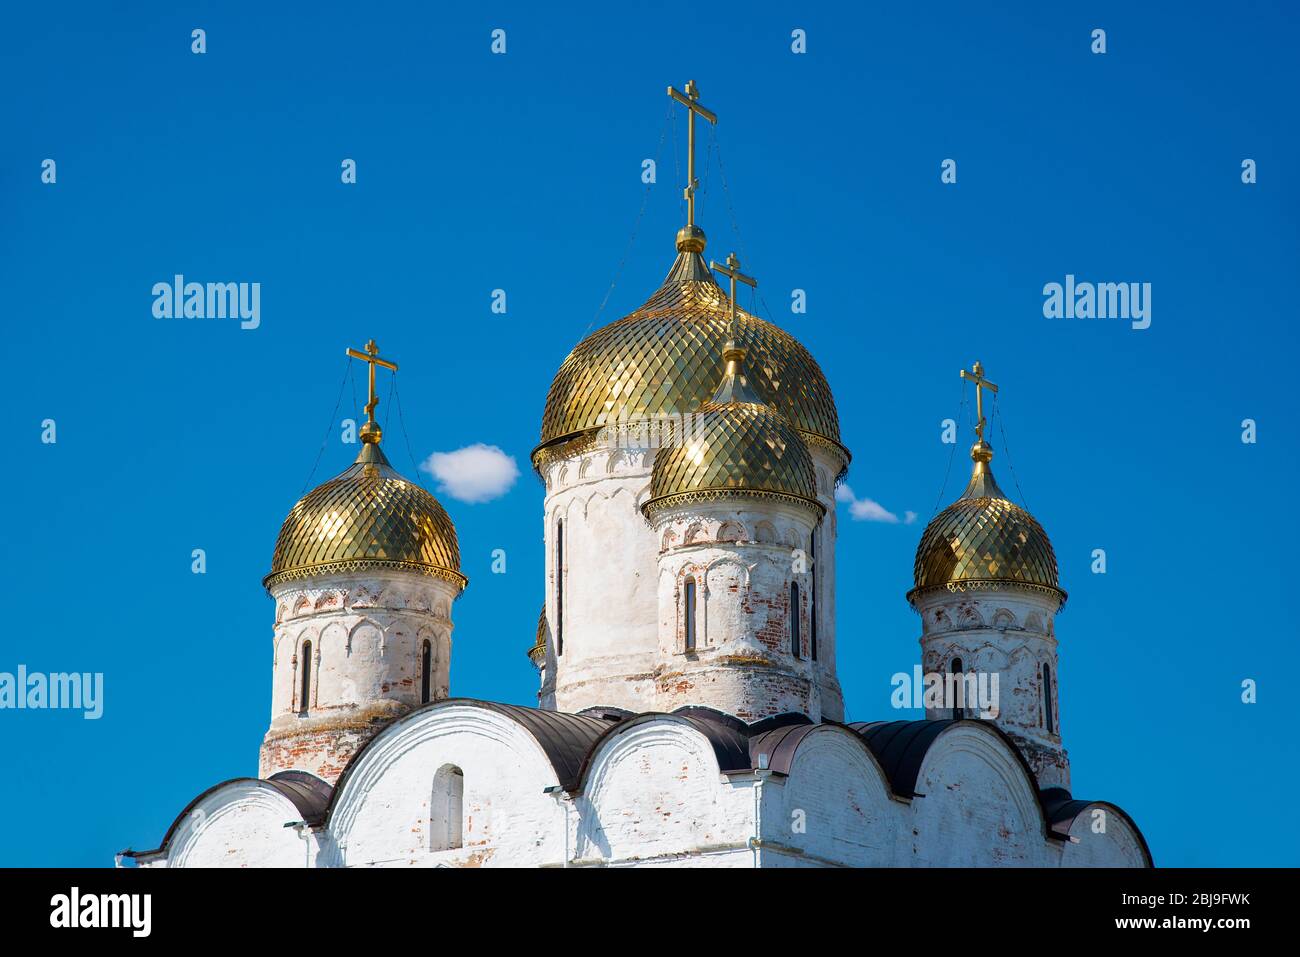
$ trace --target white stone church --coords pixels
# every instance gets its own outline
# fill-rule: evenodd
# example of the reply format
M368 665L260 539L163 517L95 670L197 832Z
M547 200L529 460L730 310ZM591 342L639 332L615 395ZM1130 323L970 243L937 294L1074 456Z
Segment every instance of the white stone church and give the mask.
M1061 734L1055 621L1065 601L1050 540L1037 521L998 489L980 419L969 486L924 529L907 598L920 618L920 663L931 681L924 719L847 723L836 668L836 485L850 468L830 387L812 356L787 331L734 306L738 262L729 258L730 297L712 276L692 211L665 282L637 311L589 335L566 357L551 386L532 463L544 483L545 600L530 657L540 676L536 708L449 696L452 609L465 588L454 524L436 498L389 466L374 419L373 385L356 462L297 502L282 525L265 585L275 604L271 722L260 751L259 775L217 783L182 810L156 849L122 855L140 866L410 867L593 866L1152 866L1138 826L1113 803L1074 798ZM981 707L961 693L994 677L995 706Z

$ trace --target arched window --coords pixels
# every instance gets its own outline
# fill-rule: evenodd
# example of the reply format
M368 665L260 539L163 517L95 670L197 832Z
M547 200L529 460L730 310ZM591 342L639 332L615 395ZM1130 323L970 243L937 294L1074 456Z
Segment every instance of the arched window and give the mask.
M790 639L791 653L794 658L799 659L801 652L800 629L800 602L799 587L797 583L791 583L790 612Z
M696 632L696 611L697 607L696 588L696 583L693 578L686 580L684 591L685 640L685 651L695 651L697 637Z
M811 576L810 599L810 656L813 661L818 661L818 629L817 606L818 588L817 565L817 548L818 530L814 528L810 541L810 558Z
M556 599L556 621L555 625L556 639L556 654L560 657L563 653L564 627L564 523L561 519L556 526L555 565Z
M430 809L430 851L438 851L463 847L463 819L464 777L461 769L453 765L443 765L434 776Z
M1049 664L1044 664L1042 670L1043 696L1044 720L1047 733L1054 733L1054 725L1051 680L1051 670Z
M432 680L432 667L433 663L431 642L427 639L422 643L421 662L421 703L426 704L431 700Z
M312 644L309 640L303 643L301 657L301 678L299 710L300 715L307 715L309 711L311 684L311 670Z
M953 677L949 681L953 704L952 713L954 720L962 720L964 716L964 690L963 667L961 658L954 658L950 665L950 672Z

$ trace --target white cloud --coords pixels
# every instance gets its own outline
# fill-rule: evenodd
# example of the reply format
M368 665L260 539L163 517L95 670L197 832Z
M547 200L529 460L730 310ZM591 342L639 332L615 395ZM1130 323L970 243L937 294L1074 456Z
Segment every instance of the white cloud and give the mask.
M503 495L510 489L520 474L514 459L496 446L478 443L450 452L435 452L421 465L421 469L431 474L439 483L439 490L458 500L471 503L487 502Z
M835 496L837 501L848 504L851 517L856 521L873 521L899 525L900 520L898 516L870 498L858 498L848 484L842 484L837 487ZM916 521L917 513L909 510L904 512L904 517L901 521L902 524L911 524Z

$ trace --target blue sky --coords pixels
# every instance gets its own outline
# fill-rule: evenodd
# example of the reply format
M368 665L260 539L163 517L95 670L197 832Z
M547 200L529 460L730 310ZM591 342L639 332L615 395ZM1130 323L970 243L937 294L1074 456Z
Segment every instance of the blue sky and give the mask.
M0 819L11 822L0 864L107 864L117 849L153 847L189 798L221 779L254 772L269 715L272 605L261 589L276 533L331 431L314 482L341 471L354 455L330 420L349 347L374 337L397 362L405 423L415 458L484 441L512 454L524 473L505 497L475 505L440 496L457 523L470 587L456 607L452 693L531 704L536 680L526 657L542 595L541 486L527 469L551 375L585 331L634 309L662 280L682 215L664 87L694 78L721 120L697 215L717 259L734 247L761 283L761 311L800 338L820 361L837 398L855 494L921 517L912 525L839 520L839 665L851 719L892 718L889 677L917 660L919 626L905 602L915 545L942 487L951 447L940 442L940 421L959 409L958 369L979 358L1000 388L1001 423L1026 503L1052 535L1070 602L1058 620L1061 714L1078 796L1116 801L1138 820L1160 865L1296 865L1298 839L1275 818L1300 785L1291 717L1296 453L1297 17L1285 4L904 5L840 10L790 4L669 8L317 4L288 14L255 4L143 4L129 17L95 4L9 8L0 35L0 259L7 346L4 578L8 591L0 670L104 672L105 715L0 710ZM154 320L150 288L179 272L194 280L261 282L261 325ZM1043 287L1065 278L1152 283L1152 325L1043 318ZM966 428L942 500L958 495L968 469ZM641 166L661 145L659 174L642 216ZM394 466L414 472L395 418L385 441ZM997 424L995 469L1008 492L1016 486ZM206 549L207 575L191 574L191 549ZM207 54L190 53L192 28L207 30ZM1092 549L1106 549L1108 574L1090 573ZM507 54L489 52L492 29L507 30ZM358 183L340 183L342 159L357 160ZM489 573L494 548L507 550L507 574ZM1258 681L1258 704L1241 703L1242 680ZM790 52L792 29L807 30L807 54ZM1089 52L1095 27L1107 30L1107 53ZM945 158L957 160L957 184L939 182ZM790 312L794 288L807 290L807 314ZM1241 183L1244 158L1257 161L1258 183ZM507 314L490 312L495 288L507 290ZM57 183L41 183L43 159L56 159ZM58 443L41 443L41 421L53 418ZM1258 442L1241 442L1244 418L1258 422Z

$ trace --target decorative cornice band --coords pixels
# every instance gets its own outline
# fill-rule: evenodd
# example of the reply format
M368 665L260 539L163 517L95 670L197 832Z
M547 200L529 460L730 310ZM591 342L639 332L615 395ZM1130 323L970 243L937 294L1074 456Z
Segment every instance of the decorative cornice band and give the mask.
M594 447L599 433L603 427L591 429L559 437L535 448L531 454L532 465L539 476L548 465L555 461L573 456Z
M774 501L800 506L812 510L819 520L826 511L825 506L816 500L783 492L742 488L726 488L722 489L706 489L676 493L647 500L641 507L643 515L649 520L651 513L677 507L699 503L720 501L737 498L747 498Z
M1064 590L1051 586L1014 580L990 579L970 579L916 588L907 593L906 599L915 611L917 604L917 600L921 597L939 592L958 594L982 591L1007 590L1020 590L1056 598L1060 602L1057 606L1058 612L1065 604L1069 596Z
M839 472L836 476L837 483L847 474L852 457L848 449L837 441L816 433L798 430L800 436L810 448L820 448L830 452L840 458L842 463Z
M297 581L333 574L372 570L408 571L452 583L460 593L467 587L468 579L462 573L441 567L412 562L377 559L355 559L293 568L267 576L263 581L263 586L268 592L274 587L284 582Z
M571 457L596 447L601 432L613 428L618 428L620 423L616 422L605 426L599 426L583 431L561 436L537 447L531 452L531 463L539 476L548 465L557 460ZM810 448L815 447L827 450L842 460L842 466L836 477L837 482L846 475L852 456L848 449L837 441L814 432L795 430Z

